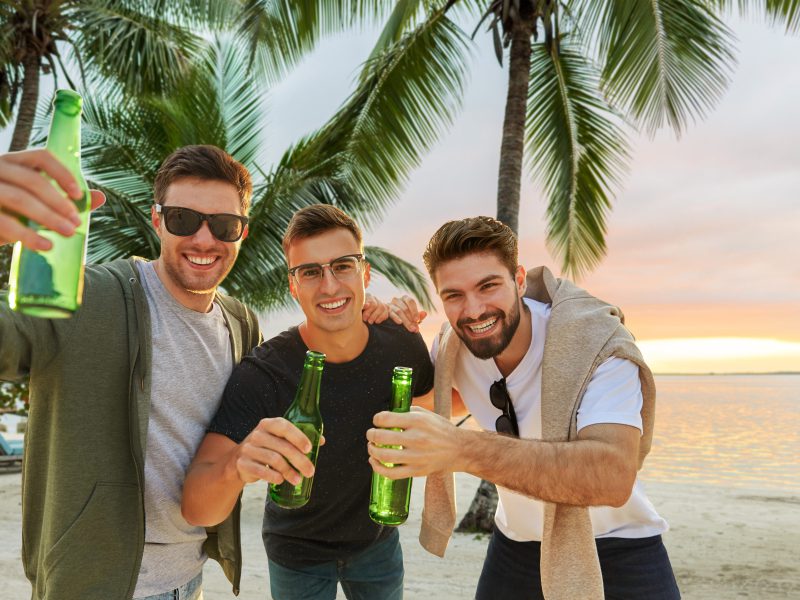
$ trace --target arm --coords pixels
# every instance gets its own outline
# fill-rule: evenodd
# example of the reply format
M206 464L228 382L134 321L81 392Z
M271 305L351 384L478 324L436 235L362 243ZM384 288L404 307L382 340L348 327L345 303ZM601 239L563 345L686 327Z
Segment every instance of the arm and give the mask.
M469 473L525 495L549 502L586 506L602 505L619 506L625 503L630 495L637 471L640 432L634 427L610 424L591 425L581 430L576 441L554 442L513 438L493 433L472 431L454 427L449 421L421 409L405 414L382 412L375 415L374 424L381 428L402 428L403 432L372 428L367 433L370 462L375 472L394 479L425 475L439 471L460 471ZM400 450L381 447L386 445L403 446ZM391 463L399 465L388 469L381 463Z
M192 525L211 526L222 522L231 512L245 484L261 480L271 483L279 484L286 480L296 485L301 482L301 476L312 477L315 468L306 455L311 449L311 443L303 433L284 418L267 418L261 420L256 428L239 444L221 434L208 433L201 444L188 470L184 484L181 508L184 519Z

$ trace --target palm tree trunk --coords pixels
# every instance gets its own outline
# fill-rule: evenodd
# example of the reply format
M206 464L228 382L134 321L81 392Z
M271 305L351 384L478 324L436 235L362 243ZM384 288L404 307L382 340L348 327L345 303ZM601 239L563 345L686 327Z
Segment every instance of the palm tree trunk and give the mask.
M531 54L532 21L520 19L514 25L510 50L508 87L499 166L497 205L497 219L507 225L517 234L518 230L522 167L524 151L525 124L527 109L528 89Z
M499 166L497 205L497 219L507 225L517 234L518 229L522 168L524 149L525 123L527 111L528 87L531 56L531 39L533 27L533 15L528 19L522 18L515 22L512 37L509 65L509 78ZM457 531L482 532L492 532L498 496L494 483L482 480L476 492L469 509L457 527Z
M33 125L38 101L40 72L40 56L35 52L30 52L26 57L23 63L23 84L18 113L14 131L9 150L14 151L23 150L28 147Z

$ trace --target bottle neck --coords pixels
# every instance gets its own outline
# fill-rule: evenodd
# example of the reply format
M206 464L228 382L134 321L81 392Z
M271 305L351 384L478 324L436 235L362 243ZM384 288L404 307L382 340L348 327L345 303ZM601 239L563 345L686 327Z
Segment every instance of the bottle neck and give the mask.
M410 379L406 378L399 378L395 377L392 381L392 403L391 410L395 412L406 412L410 411L412 391L412 383Z
M65 111L57 105L54 110L46 145L47 150L53 154L73 173L80 172L81 144L80 117L81 113L80 109Z
M315 414L318 410L320 385L321 381L322 369L321 365L317 365L313 363L305 363L298 387L296 397L296 402L300 410L306 414Z

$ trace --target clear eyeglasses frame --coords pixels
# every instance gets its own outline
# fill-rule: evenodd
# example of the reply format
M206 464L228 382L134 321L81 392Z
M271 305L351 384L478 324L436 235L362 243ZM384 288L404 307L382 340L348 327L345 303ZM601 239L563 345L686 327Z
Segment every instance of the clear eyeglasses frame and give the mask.
M365 258L363 254L356 254L344 255L324 264L314 263L305 263L288 269L288 273L292 276L300 287L307 287L319 285L324 276L324 271L326 267L328 268L335 279L339 281L346 281L351 280L361 273L362 269L362 265Z

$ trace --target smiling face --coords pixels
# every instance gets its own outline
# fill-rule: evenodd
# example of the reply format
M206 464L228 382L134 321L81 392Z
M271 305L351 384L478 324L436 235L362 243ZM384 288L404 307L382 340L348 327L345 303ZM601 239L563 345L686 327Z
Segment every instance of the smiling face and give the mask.
M153 225L161 241L161 254L155 266L163 283L176 299L184 305L195 310L207 311L216 288L226 277L234 265L242 240L235 242L221 242L212 235L207 222L203 222L199 230L190 236L177 236L168 232L161 216L153 211L151 216ZM223 213L242 214L240 197L235 186L223 181L183 178L171 183L166 191L164 205L184 207L206 214Z
M363 263L352 277L345 279L336 279L328 267L324 267L321 279L299 285L294 276L288 276L291 293L298 301L305 315L307 328L315 332L334 333L359 330L364 327L361 315L365 297L365 289L369 283L369 264ZM293 240L287 247L287 261L290 268L311 263L326 264L340 257L363 252L359 243L347 229L335 228L312 236Z
M483 252L471 254L441 263L436 269L434 280L450 324L469 350L478 358L485 359L496 357L505 351L511 343L519 328L521 317L522 296L525 290L525 271L519 266L513 276L494 252Z

